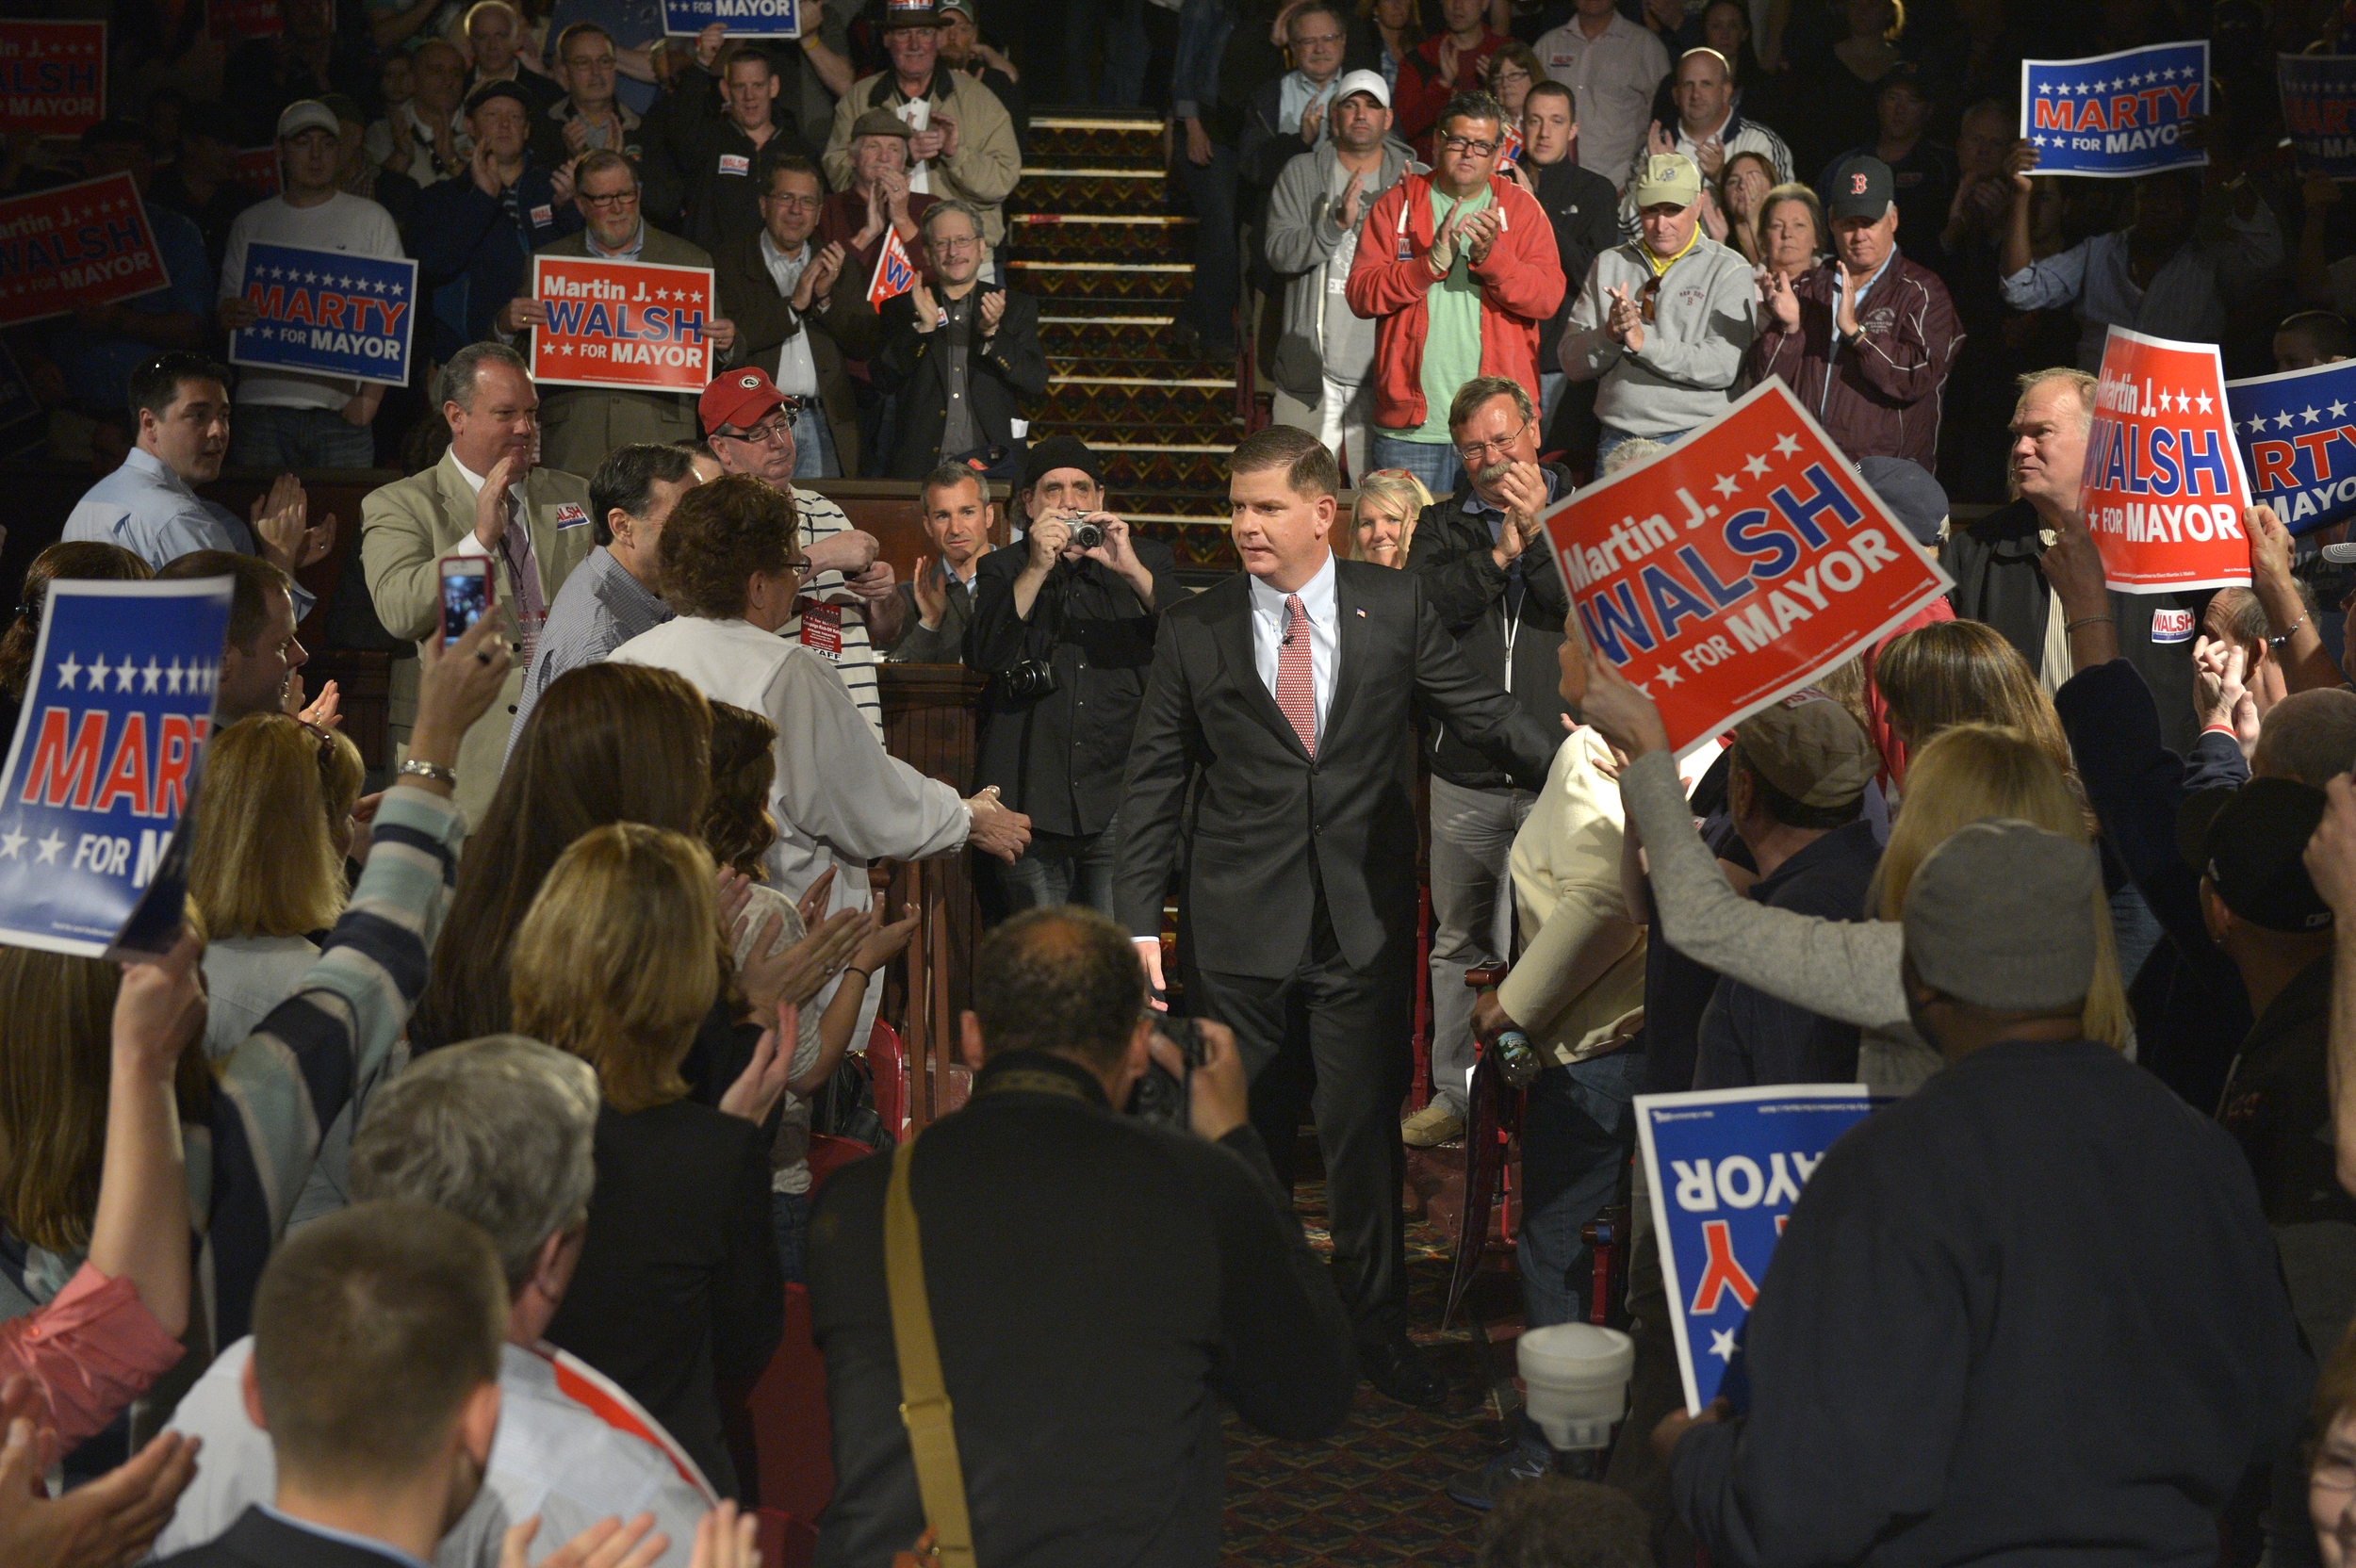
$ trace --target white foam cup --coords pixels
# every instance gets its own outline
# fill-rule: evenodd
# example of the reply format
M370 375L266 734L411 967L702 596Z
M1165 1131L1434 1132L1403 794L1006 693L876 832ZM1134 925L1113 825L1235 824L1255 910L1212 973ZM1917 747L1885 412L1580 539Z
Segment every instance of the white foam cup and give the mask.
M1634 1356L1633 1341L1626 1333L1586 1323L1573 1322L1527 1331L1518 1338L1518 1368L1526 1389L1528 1413L1553 1447L1559 1450L1599 1449L1611 1445L1613 1429L1625 1413Z

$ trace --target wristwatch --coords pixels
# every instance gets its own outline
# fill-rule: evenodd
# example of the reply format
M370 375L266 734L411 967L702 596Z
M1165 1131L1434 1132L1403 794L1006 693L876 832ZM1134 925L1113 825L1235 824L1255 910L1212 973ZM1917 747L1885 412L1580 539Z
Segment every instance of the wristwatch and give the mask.
M456 772L449 767L415 759L403 761L397 770L397 776L417 776L434 780L454 789L457 779Z

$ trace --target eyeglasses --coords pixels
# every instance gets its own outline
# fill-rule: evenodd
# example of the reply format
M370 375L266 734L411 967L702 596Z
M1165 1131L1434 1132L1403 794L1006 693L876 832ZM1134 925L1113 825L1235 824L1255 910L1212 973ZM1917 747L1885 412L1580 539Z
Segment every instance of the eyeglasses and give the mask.
M1477 156L1488 156L1496 152L1499 143L1494 140L1481 140L1454 136L1442 139L1442 149L1448 152L1465 152Z
M928 237L925 242L928 249L944 255L959 254L969 251L977 251L982 243L978 237L968 236L964 237Z
M578 192L580 201L595 209L614 210L629 206L638 201L640 193L635 188L624 191L602 195L596 195L585 192Z
M768 202L774 203L789 210L816 211L823 207L824 198L816 195L773 194L763 198Z
M1532 421L1525 420L1517 429L1499 438L1471 442L1455 448L1463 462L1468 468L1480 463L1494 450L1498 457L1503 458L1509 449L1531 426Z
M1307 36L1296 36L1292 41L1294 48L1303 48L1315 45L1328 45L1340 43L1344 41L1345 35L1337 32Z
M776 445L791 438L793 431L792 420L780 417L773 417L744 432L714 432L716 436L747 444Z

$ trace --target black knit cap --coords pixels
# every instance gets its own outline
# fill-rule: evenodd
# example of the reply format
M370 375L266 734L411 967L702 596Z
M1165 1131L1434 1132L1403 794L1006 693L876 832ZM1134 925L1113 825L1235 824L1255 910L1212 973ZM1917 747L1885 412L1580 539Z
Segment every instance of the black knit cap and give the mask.
M1026 452L1022 487L1028 490L1049 472L1061 468L1081 470L1101 486L1103 480L1102 462L1087 445L1074 436L1059 433L1029 447Z

